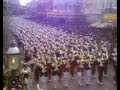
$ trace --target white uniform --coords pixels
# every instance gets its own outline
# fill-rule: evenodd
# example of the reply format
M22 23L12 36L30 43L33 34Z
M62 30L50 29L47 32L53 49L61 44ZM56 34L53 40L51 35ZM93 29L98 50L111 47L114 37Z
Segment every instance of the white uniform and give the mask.
M68 70L69 66L70 65L65 64L67 65L64 67L63 74L64 82L64 86L68 86L69 74ZM66 69L67 67L67 71Z
M21 71L21 73L26 74L30 73L31 71L30 67L26 67L28 68L23 68Z
M47 85L46 87L47 83L46 85L47 81L47 77L43 74L41 77L41 85L42 83L41 88L42 86L43 90L46 90ZM42 73L45 73L46 71L45 66L42 65L41 68L42 66Z
M58 68L57 64L52 64L52 65L54 68L53 73L55 74L52 76L53 80L53 87L56 88L57 88L58 80L58 74L57 76L58 72Z
M79 62L77 59L77 69L76 67L77 70L78 82L79 85L81 85L82 76L82 72L83 68L82 62Z
M88 65L89 66L85 67L89 69L86 69L86 84L90 84L91 74L91 68L90 61L87 61Z
M21 73L25 74L29 74L31 70L30 67L25 67L27 68L23 68L21 71ZM29 90L30 90L30 86L28 84L28 80L26 76L24 80L24 81L26 85L25 87Z

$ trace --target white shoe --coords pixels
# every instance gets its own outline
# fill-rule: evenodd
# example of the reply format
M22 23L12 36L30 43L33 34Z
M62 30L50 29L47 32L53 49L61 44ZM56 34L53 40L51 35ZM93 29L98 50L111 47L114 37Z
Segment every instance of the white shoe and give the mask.
M107 77L106 73L104 76L105 77Z
M101 85L103 85L103 83L101 82L98 83Z
M57 87L54 87L55 90Z
M116 81L114 81L114 84L116 84Z
M85 84L90 85L92 83L87 83Z
M96 78L94 75L93 78Z
M61 79L63 78L59 79L61 81L64 79Z
M84 79L84 77L80 77L83 79Z
M78 83L81 87L82 84L78 82Z
M51 82L51 80L48 81Z
M63 85L66 87L68 87L68 85Z
M103 85L102 81L100 84Z
M73 76L71 79L74 80Z

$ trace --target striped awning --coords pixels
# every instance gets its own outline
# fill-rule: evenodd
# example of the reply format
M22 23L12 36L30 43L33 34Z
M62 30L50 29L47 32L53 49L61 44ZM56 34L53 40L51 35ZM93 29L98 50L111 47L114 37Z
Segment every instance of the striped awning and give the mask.
M117 20L117 14L105 14L103 17L103 19L112 20Z

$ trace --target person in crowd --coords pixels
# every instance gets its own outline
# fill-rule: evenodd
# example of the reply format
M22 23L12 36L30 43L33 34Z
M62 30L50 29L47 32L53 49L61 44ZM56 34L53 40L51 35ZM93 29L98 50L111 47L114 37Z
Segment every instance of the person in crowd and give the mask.
M82 71L82 79L84 79L84 74L86 66L85 63L85 59L84 61L82 56L81 62L84 68Z
M63 60L63 65L64 63L63 68L63 73L64 85L66 88L68 85L69 75L70 67L69 62L67 60Z
M74 74L76 65L76 61L74 57L70 60L70 69L71 79L74 79Z
M82 64L82 60L81 62L78 58L78 60L76 60L76 67L78 79L78 84L81 85L83 85L80 83L82 83L81 79L82 81L82 73L84 69L83 65Z
M52 79L53 83L53 87L56 88L57 88L58 82L58 77L59 73L58 62L57 60L54 60L52 64L52 75L53 81Z
M58 62L59 76L59 79L62 80L63 74L63 66L64 66L63 62L63 58L60 58L60 60Z
M97 64L98 64L97 68L98 72L98 83L102 85L103 83L102 84L103 78L103 64L101 56L100 55L97 59Z
M114 47L112 55L113 57L113 66L115 74L114 75L114 84L117 84L117 49L115 48Z
M90 83L91 75L91 68L90 61L90 57L88 57L90 56L86 57L85 62L85 66L86 78L86 84L92 84Z
M40 66L41 66L42 71L40 75L41 79L41 87L45 90L47 89L47 85L46 87L47 83L47 76L48 78L47 69L46 62L47 61L43 60Z
M49 81L51 81L52 68L52 60L51 62L52 58L50 58L49 60L48 58L47 65L47 70Z
M37 65L35 65L34 76L34 80L37 84L38 83L41 72L42 72L41 63L42 62L40 58L39 60L37 60L35 64Z
M25 60L26 64L30 59L31 61L32 52L30 48L31 47L28 47L25 52Z
M26 77L28 80L29 74L31 72L30 67L26 66L28 65L26 64L25 63L21 71L21 74L23 74L23 81Z
M33 54L34 52L33 56L36 57L37 57L38 49L37 45L36 44L33 48Z
M103 56L103 71L105 75L103 76L107 77L107 73L108 65L108 58L105 56Z
M95 56L92 57L90 63L91 61L91 67L92 77L95 78L95 74L97 66L97 62Z

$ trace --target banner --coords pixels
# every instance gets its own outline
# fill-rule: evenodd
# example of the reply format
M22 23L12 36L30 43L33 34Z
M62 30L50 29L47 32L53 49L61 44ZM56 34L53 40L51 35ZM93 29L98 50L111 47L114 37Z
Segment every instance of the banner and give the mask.
M103 17L103 19L112 20L117 20L117 14L105 14Z

